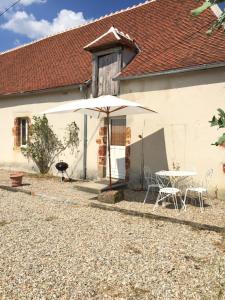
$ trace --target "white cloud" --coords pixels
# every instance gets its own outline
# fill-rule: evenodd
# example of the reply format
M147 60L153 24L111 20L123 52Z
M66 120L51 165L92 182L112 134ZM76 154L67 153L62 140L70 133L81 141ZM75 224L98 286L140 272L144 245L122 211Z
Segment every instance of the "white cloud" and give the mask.
M21 0L18 4L17 6L21 5L26 6L28 6L34 3L46 3L47 0ZM15 1L13 0L0 0L0 11L2 11L11 6Z
M78 26L88 21L84 18L82 11L77 13L73 11L64 9L58 13L57 17L52 20L52 22L44 19L38 21L33 14L28 14L24 11L18 11L7 16L8 21L0 26L0 28L9 30L15 33L21 34L33 39L41 38L41 37L59 32L69 28ZM33 1L31 0L22 0L25 1Z
M46 0L21 0L20 3L21 4L25 6L26 6L30 5L34 3L45 3L48 1Z

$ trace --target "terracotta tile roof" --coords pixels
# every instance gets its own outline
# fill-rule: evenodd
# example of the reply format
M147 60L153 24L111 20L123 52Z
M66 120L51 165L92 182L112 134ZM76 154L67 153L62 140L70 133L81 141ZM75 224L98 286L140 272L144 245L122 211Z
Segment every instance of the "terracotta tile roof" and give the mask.
M121 73L120 77L138 75L172 69L184 68L204 64L209 64L225 61L225 35L220 31L209 37L205 36L205 32L209 25L215 18L214 14L209 11L197 18L190 18L190 10L197 5L194 0L168 0L165 5L165 0L156 0L156 1L143 4L131 9L116 13L75 29L50 37L20 48L0 55L0 94L11 94L52 88L83 83L91 78L91 53L85 51L84 47L103 34L113 25L120 31L127 33L135 40L140 49L140 53L135 58Z

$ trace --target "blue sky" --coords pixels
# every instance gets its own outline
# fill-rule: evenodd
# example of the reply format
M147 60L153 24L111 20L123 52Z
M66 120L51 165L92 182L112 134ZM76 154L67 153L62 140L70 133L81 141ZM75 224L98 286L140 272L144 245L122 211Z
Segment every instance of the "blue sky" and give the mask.
M143 2L145 0L110 0L112 1L93 0L21 0L21 2L5 14L0 17L0 52L20 45L53 33L61 31L68 27L70 28L81 24L87 21L117 10ZM1 12L16 0L0 0L0 12Z

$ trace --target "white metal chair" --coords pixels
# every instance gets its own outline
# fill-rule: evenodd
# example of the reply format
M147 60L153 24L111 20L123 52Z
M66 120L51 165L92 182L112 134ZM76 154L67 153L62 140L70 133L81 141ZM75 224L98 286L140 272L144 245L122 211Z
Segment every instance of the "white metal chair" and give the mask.
M210 180L212 177L213 173L213 169L211 169L207 171L204 178L202 182L199 186L195 186L193 185L187 188L185 192L184 203L184 204L186 203L187 195L190 194L197 194L198 196L199 204L201 212L203 212L204 208L204 201L203 196L204 198L204 195L207 200L209 199L208 194L208 184Z
M147 199L148 195L150 191L150 190L155 191L155 190L159 191L159 189L163 187L163 183L161 182L160 181L157 175L151 172L150 168L146 167L144 167L144 175L147 186L147 190L143 203L145 203Z
M171 188L171 184L172 184L169 178L162 176L157 175L156 178L156 179L158 183L159 191L158 196L156 200L156 202L153 208L153 212L159 204L159 202L163 202L164 204L165 200L167 200L172 198L174 205L175 208L178 212L178 206L177 197L178 195L180 199L182 204L183 204L183 208L185 208L185 204L181 196L181 190L173 186Z
M184 209L186 209L185 203L182 198L181 193L181 192L178 188L172 187L162 187L164 188L160 188L158 196L156 202L154 206L153 211L158 207L159 202L163 202L167 199L171 199L172 198L174 205L175 208L178 212L178 208L177 195L180 199Z

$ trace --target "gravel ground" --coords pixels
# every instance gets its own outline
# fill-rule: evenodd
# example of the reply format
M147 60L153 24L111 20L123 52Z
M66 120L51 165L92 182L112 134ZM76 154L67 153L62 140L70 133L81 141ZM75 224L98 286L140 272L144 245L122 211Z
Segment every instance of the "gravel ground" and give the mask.
M108 299L180 299L225 299L225 235L214 231L198 230L190 225L177 224L172 221L163 221L127 215L122 213L90 207L91 203L97 203L90 194L77 191L74 187L74 183L61 183L55 179L38 179L34 177L25 177L24 183L30 184L23 188L35 191L38 196L31 196L19 192L15 193L0 189L0 299L39 299L97 299L101 300ZM158 216L169 216L175 220L185 220L217 226L221 228L225 225L224 215L225 205L223 201L213 200L213 206L206 207L204 213L199 213L199 208L189 205L187 212L176 213L173 208L160 208L154 213ZM141 204L144 194L127 191L125 197L126 201L122 201L114 206L119 209L130 210L152 213L153 204ZM0 185L8 184L8 173L0 170ZM105 206L111 208L111 204Z

